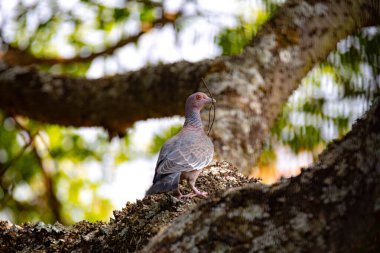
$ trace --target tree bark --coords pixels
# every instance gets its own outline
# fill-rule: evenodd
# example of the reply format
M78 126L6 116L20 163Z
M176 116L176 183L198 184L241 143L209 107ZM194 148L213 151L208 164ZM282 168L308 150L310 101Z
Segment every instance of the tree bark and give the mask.
M380 252L380 104L378 99L364 120L359 120L354 126L352 131L342 140L332 143L320 156L316 164L296 177L288 179L271 186L252 184L227 192L220 198L213 199L198 206L187 215L179 218L167 229L154 238L141 252L304 252Z
M25 224L22 226L13 225L7 222L0 222L0 252L14 252L23 250L25 252L34 252L39 250L45 252L133 252L140 249L148 243L151 237L168 225L177 217L185 213L203 199L196 198L181 201L167 194L147 196L145 199L134 204L127 203L126 207L119 211L114 211L114 218L107 224L99 222L95 223L91 223L84 221L78 223L71 227L64 227L58 223L51 225L46 225L40 222ZM206 191L213 197L220 195L227 189L241 186L248 183L258 182L257 180L249 179L238 172L236 168L225 162L218 162L209 168L204 170L198 180L201 189ZM189 189L181 189L185 192Z
M230 161L240 168L249 170L256 160L268 131L288 97L311 68L327 56L329 52L335 48L337 42L348 35L356 32L358 28L380 23L379 0L340 1L312 0L292 0L283 5L268 23L264 25L252 42L239 57L225 57L194 63L182 62L145 68L141 70L121 75L93 80L52 75L38 72L34 69L25 67L11 67L2 63L0 67L0 108L8 112L24 115L44 122L76 126L103 126L112 132L121 133L135 121L153 117L161 117L173 115L183 115L183 105L186 98L190 93L202 88L200 78L205 76L218 102L217 118L213 134L214 144L219 158Z
M148 197L134 204L129 204L121 211L115 211L115 217L109 224L81 222L71 227L64 227L60 224L46 225L42 223L26 224L22 226L13 225L8 222L0 222L0 251L51 252L131 252L144 246L153 235L157 234L141 252L281 252L340 252L344 253L369 252L380 252L380 100L378 99L363 119L355 124L352 131L340 141L334 141L321 155L317 163L296 177L283 180L271 186L262 185L256 182L250 182L229 165L220 163L203 173L199 179L200 188L212 194L208 200L195 200L179 201L167 194ZM246 185L230 190L224 190L240 185Z
M311 0L306 1L290 1L263 27L254 41L241 56L232 58L220 58L193 64L184 62L148 68L124 75L96 80L54 76L39 72L31 68L13 67L3 64L0 68L0 107L9 112L20 114L46 122L79 126L100 125L116 131L121 131L136 119L181 114L184 100L188 94L198 89L201 77L206 76L210 86L218 101L218 112L214 135L217 151L220 157L226 157L243 167L248 167L257 155L268 130L282 105L301 79L313 65L321 60L334 48L337 41L361 27L379 22L379 2L374 0L328 2ZM380 106L378 100L364 119L360 120L343 140L332 143L321 156L319 162L309 170L304 170L301 175L270 186L252 184L227 192L221 196L215 195L176 220L166 229L159 233L142 252L209 252L214 251L241 252L380 252L380 246ZM127 250L126 241L137 249L159 230L156 226L142 235L134 230L149 225L157 217L162 218L162 226L170 223L176 217L195 205L179 203L168 195L148 197L136 204L131 204L121 213L115 213L115 219L108 224L82 222L67 228L60 225L28 224L20 226L0 222L0 246L2 250L85 251L98 251ZM235 174L223 177L214 174L204 177L208 187L215 187L216 182L226 182L225 186L237 186L241 182L248 182Z
M66 126L102 126L112 131L123 133L126 127L131 126L135 121L155 117L160 117L183 114L183 100L176 99L179 97L185 98L189 93L196 91L201 77L217 66L209 61L204 61L196 64L184 62L173 64L147 67L135 72L98 79L75 78L64 76L58 76L40 72L34 68L17 66L13 67L6 64L0 65L0 108L13 114L20 114L44 122L58 124Z

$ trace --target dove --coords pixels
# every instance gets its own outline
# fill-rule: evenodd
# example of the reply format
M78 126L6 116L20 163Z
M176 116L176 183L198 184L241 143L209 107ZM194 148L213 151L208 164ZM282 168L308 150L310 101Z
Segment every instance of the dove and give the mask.
M191 198L195 196L203 197L207 197L207 192L201 192L196 188L195 183L203 168L210 164L213 158L214 148L213 144L209 137L205 134L201 118L200 113L204 106L217 101L209 97L204 92L197 92L187 97L185 108L185 121L182 129L174 136L165 142L160 151L155 170L153 184L145 194L150 195L159 193L170 192L176 190L178 194L179 198ZM192 191L191 193L184 195L183 196L179 188L179 181L186 179L188 184Z

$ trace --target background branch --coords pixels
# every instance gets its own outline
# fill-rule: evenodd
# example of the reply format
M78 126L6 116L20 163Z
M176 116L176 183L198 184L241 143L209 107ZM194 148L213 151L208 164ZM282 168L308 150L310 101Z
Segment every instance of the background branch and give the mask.
M76 56L71 58L52 58L38 57L34 55L30 52L30 47L23 50L11 45L7 45L7 51L0 56L0 60L4 61L11 65L25 66L32 65L44 65L65 64L82 63L89 62L96 58L100 56L111 55L118 49L128 44L132 43L136 43L141 37L143 35L147 33L152 29L162 27L168 24L172 24L174 25L176 21L182 14L181 12L175 13L167 13L163 13L162 18L157 19L152 22L147 22L143 23L141 31L134 35L125 38L118 41L117 43L98 52L94 52L84 57L80 56Z
M42 175L43 176L46 195L47 195L48 205L52 212L54 222L55 221L57 221L61 223L66 224L66 222L61 213L61 203L57 197L56 193L55 192L54 185L53 179L51 174L54 169L50 168L47 168L43 160L39 154L37 149L35 145L33 143L32 145L32 151L35 156L37 160L37 162L41 169Z
M27 149L32 145L37 134L38 133L35 133L29 136L29 140L15 156L9 161L5 164L0 164L0 180L4 175L7 170L8 169L16 163L18 159L20 159Z

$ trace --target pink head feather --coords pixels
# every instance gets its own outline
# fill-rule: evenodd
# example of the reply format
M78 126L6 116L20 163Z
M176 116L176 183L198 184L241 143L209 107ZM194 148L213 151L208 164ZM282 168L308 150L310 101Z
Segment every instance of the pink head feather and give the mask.
M213 99L207 96L205 93L201 92L196 92L188 97L186 101L185 112L185 116L186 118L184 127L190 127L203 128L202 121L201 122L200 112L206 104L209 104L213 102Z

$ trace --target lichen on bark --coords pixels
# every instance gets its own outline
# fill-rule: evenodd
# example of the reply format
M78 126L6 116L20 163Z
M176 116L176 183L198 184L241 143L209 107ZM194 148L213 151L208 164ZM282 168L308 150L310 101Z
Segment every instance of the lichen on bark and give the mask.
M28 251L89 252L133 251L145 245L151 236L159 233L142 252L246 252L379 252L380 170L380 107L378 101L367 114L366 119L360 120L345 138L330 145L320 157L320 161L294 178L286 179L272 186L251 183L238 189L229 190L221 195L216 192L249 183L248 179L238 174L236 170L220 169L212 172L199 179L202 188L215 194L195 207L195 202L181 202L168 195L153 196L133 204L129 204L108 223L90 223L84 221L67 228L58 224L48 225L37 223L19 226L4 222L0 223L0 251ZM216 96L219 106L214 135L215 147L220 158L227 158L242 169L250 166L258 154L270 127L284 102L312 66L327 55L341 38L366 25L379 23L379 2L372 0L344 1L290 1L266 24L243 54L237 57L217 59L194 64L184 62L145 68L134 73L96 80L77 79L40 73L33 69L0 65L0 107L8 112L21 114L44 121L66 125L100 125L117 132L135 120L182 112L183 101L189 93L199 88L200 78L205 76ZM136 114L128 118L124 115L127 108ZM150 109L145 106L153 101L155 106ZM298 17L293 14L298 12L304 16ZM289 57L297 58L289 62ZM171 95L161 97L156 94ZM336 26L331 26L331 19Z
M91 223L84 221L69 227L64 227L60 224L48 225L41 223L30 223L19 226L0 221L0 251L49 252L132 252L138 249L142 252L307 252L380 252L380 218L380 99L378 99L364 117L354 125L352 131L341 140L331 143L320 156L318 161L308 169L304 169L299 176L282 180L271 186L262 185L255 180L249 180L228 163L218 163L205 170L199 180L200 188L210 192L210 196L207 200L199 199L181 201L167 194L148 197L134 204L128 204L122 211L115 211L114 218L108 223Z
M34 252L38 251L45 252L133 252L140 249L148 243L151 237L167 226L171 224L173 220L205 200L197 198L186 200L179 200L169 194L161 194L147 197L134 203L127 203L126 207L119 211L114 211L114 216L109 223L98 222L92 223L85 221L77 223L69 227L65 227L57 223L52 225L40 222L17 225L4 221L0 221L0 252L13 252L17 251L30 252ZM218 162L203 171L197 182L201 189L209 192L210 198L214 198L226 190L232 188L244 185L244 184L258 182L254 179L249 179L241 174L230 164L226 162ZM186 188L182 190L186 193Z
M354 125L352 131L341 140L331 143L321 155L316 163L296 177L285 179L271 186L252 184L228 191L220 197L201 204L186 216L179 217L170 227L157 235L141 252L219 252L379 252L380 248L380 214L378 206L380 194L380 99L377 100L367 114Z

